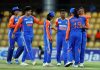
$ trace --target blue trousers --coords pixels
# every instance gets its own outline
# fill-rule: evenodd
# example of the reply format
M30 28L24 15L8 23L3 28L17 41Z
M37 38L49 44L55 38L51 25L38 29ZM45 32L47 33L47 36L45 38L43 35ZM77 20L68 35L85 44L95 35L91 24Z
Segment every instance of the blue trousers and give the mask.
M81 46L80 59L80 63L84 63L84 57L86 45L87 40L87 36L86 32L82 32L82 42Z
M18 45L18 48L14 57L15 59L19 57L22 53L24 49L23 42L21 35L21 33L19 33L15 34L15 38L12 38L12 32L9 32L8 36L9 46L8 50L7 61L11 61L13 54L13 53L15 46L14 47L16 41Z
M75 65L79 64L80 62L80 55L81 47L82 37L82 33L77 31L77 33L73 31L74 32L70 32L69 44L68 49L68 56L69 56L68 60L70 61L74 60L75 61Z
M51 63L51 59L52 49L52 43L48 40L47 36L44 36L44 58L43 63Z
M27 55L29 56L31 61L33 62L34 60L33 51L32 44L33 36L28 35L24 35L23 38L25 47L24 50L22 60L22 62L25 62Z
M56 55L57 63L61 63L61 50L63 50L63 53L62 56L63 54L64 64L68 63L67 62L67 43L65 39L65 37L66 33L62 32L64 33L60 32L58 32L57 35L56 45L57 53Z

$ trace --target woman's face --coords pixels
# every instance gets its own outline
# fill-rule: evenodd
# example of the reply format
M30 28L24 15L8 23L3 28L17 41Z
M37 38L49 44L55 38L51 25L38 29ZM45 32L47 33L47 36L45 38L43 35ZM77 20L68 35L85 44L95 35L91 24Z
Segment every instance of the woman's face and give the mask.
M15 11L14 14L17 15L19 14L19 11Z
M31 15L32 14L32 10L30 10L26 12L28 14L26 15Z
M81 15L84 14L84 9L79 9L78 13Z
M50 17L50 21L51 20L55 17Z
M64 18L65 18L66 12L65 11L61 11L60 14L61 17Z

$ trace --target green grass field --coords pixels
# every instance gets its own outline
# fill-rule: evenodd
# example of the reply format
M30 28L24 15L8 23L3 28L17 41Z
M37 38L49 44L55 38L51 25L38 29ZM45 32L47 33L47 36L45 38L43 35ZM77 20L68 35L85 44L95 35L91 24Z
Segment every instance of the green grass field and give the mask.
M51 67L43 67L42 65L42 61L40 61L38 60L36 65L34 66L31 65L31 64L27 66L23 66L15 64L14 63L10 65L6 64L6 61L4 60L0 60L0 70L100 70L100 62L85 62L85 67L83 68L79 68L69 67L65 68L63 65L63 64L62 62L62 66L58 67L57 65L56 67L56 61L54 60L53 59L52 64L55 66ZM29 64L29 61L28 62Z

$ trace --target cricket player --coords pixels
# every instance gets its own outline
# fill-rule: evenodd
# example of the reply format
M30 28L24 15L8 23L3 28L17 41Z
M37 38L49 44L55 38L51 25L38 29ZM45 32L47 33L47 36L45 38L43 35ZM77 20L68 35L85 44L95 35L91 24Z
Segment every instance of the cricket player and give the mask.
M66 41L69 41L69 48L68 46L69 50L68 48L68 53L70 53L70 55L68 61L72 62L73 60L73 58L75 62L73 66L75 67L79 67L78 66L80 62L80 53L81 49L82 37L82 25L84 25L83 21L82 23L83 19L80 18L78 14L78 12L75 8L71 8L70 11L70 12L72 15L72 16L69 20L69 24L68 28L66 32ZM71 64L68 62L66 65L66 67L70 66ZM74 53L73 55L73 51L74 49Z
M61 54L61 50L63 49L63 53L64 65L67 63L67 43L65 39L66 35L66 32L68 24L68 19L66 17L66 11L63 9L61 9L60 12L60 16L61 17L57 18L56 22L57 32L57 38L56 43L57 53L56 57L57 61L57 66L60 66L61 64L61 56L60 58Z
M15 36L13 39L12 36L13 32L17 23L19 18L21 17L19 16L18 15L18 14L20 10L18 7L18 6L14 7L13 6L12 11L13 15L11 17L8 24L8 29L9 27L8 34L8 39L9 45L7 58L7 62L8 64L12 64L11 60L12 60L13 53L15 46L14 47L16 41L18 45L18 48L14 57L16 63L18 64L19 63L18 58L21 54L22 53L24 48L22 39L21 34L22 36L21 29L21 25L19 25L19 27L16 33L15 32Z
M82 21L84 24L82 30L82 42L81 46L80 59L80 65L78 66L83 67L84 67L84 57L86 45L87 39L87 31L86 33L87 29L89 29L90 28L89 21L90 16L85 15L85 12L83 7L80 7L78 11L79 15L82 20Z
M40 18L40 20L33 16L32 15L32 8L30 6L26 6L24 9L24 15L20 17L16 26L13 32L13 35L17 32L20 24L22 24L23 38L24 44L25 46L23 55L22 60L21 66L22 65L27 65L29 64L25 63L26 58L27 54L28 54L33 65L35 65L33 54L32 42L33 40L34 35L33 32L33 24L35 23L39 24L43 24L42 18Z
M51 59L52 49L52 31L51 27L52 29L51 25L52 25L51 21L53 18L55 14L53 11L50 11L47 16L47 17L44 22L44 55L43 66L53 66L49 63L51 63Z

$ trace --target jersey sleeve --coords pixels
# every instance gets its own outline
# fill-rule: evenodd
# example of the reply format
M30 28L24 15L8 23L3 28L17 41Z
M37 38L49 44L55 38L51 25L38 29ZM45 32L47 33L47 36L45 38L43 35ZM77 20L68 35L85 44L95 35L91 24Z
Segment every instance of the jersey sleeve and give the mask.
M91 18L91 16L87 15L85 15L86 21L85 28L88 28L86 29L90 28L89 22L89 18Z
M57 28L58 25L58 18L57 18L55 23Z
M90 20L86 18L86 28L90 28L89 21Z
M34 20L34 23L36 23L40 25L44 24L43 23L43 20L41 18L40 20L37 18L33 16Z
M17 33L16 32L18 29L18 27L19 29L21 25L23 20L23 17L20 17L17 23L13 32L13 33Z
M70 21L68 19L68 25L66 33L66 39L70 38L69 37L70 29Z
M48 21L46 21L46 29L47 37L50 39L52 39L50 33L49 26L50 28L50 22Z
M86 19L85 23L85 27L83 27L87 29L90 28L89 22L89 18L92 16L84 15L83 15Z
M11 16L10 21L9 19L8 27L11 28L15 28L14 20L14 16Z
M91 16L87 15L86 16L87 19L91 18Z

